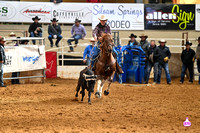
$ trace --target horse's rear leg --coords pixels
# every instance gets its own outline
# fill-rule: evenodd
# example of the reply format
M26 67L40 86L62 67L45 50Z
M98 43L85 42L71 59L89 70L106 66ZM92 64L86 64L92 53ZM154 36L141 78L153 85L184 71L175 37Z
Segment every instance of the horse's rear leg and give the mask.
M106 80L98 80L97 91L95 94L95 95L97 98L101 98L102 89L104 85L105 81Z

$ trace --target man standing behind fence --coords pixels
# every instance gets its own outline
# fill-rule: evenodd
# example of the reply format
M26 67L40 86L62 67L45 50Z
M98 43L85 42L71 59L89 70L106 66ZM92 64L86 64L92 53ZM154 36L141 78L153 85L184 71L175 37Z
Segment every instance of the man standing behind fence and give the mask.
M192 83L193 83L194 69L194 60L195 54L194 50L193 50L189 47L193 44L190 42L186 42L185 47L186 45L186 49L182 51L181 58L183 64L182 67L181 78L180 83L183 83L184 82L184 78L186 73L187 68L189 71L190 78L189 82Z
M58 42L59 44L59 42L62 38L61 34L62 32L61 27L60 29L60 25L57 24L58 20L55 19L57 18L52 18L54 19L50 21L53 23L49 25L48 28L48 34L49 34L48 38L50 42L50 46L53 47L53 39L57 39L55 43L56 47L59 47Z
M169 71L168 62L169 58L170 60L171 54L171 53L169 49L165 44L166 44L166 41L163 39L162 39L159 41L160 45L161 46L158 46L160 56L159 61L158 74L158 78L157 83L160 84L161 76L162 72L162 68L164 68L167 80L167 84L171 85L169 84L171 84L171 79Z
M198 45L196 51L196 55L197 63L197 67L199 74L199 86L200 84L200 37L198 37Z
M39 16L37 16L34 18L31 19L35 22L31 24L29 28L30 37L42 37L42 26L38 21L41 19L37 17ZM35 40L32 40L32 41L35 46Z
M5 41L4 37L1 37L0 35L0 87L7 87L4 85L3 78L3 67L5 63L6 56L5 55L4 45Z
M84 39L84 38L86 35L86 31L84 26L80 24L81 20L77 19L75 19L75 23L72 27L71 31L71 35L73 35L70 37L74 39L70 39L67 41L70 49L68 52L73 52L74 51L73 46L70 45L72 45L71 42L74 41L75 41L75 47L77 47L78 41L80 39Z
M83 55L83 62L87 64L87 66L90 66L91 64L91 52L94 47L95 43L96 40L93 38L90 39L91 45L88 45L85 49ZM87 59L84 58L87 56Z

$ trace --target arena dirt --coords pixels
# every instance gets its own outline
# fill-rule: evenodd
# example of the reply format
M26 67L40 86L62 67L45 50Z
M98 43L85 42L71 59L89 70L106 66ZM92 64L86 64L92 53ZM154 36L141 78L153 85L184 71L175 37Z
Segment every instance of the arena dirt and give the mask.
M200 132L200 87L196 82L193 84L189 84L187 80L185 84L179 84L178 79L174 80L172 85L167 85L164 79L161 85L157 85L137 87L121 85L117 83L111 84L110 96L103 96L102 99L97 99L92 94L92 103L90 106L87 102L87 96L82 103L79 96L78 101L74 100L76 84L77 84L77 80L62 79L47 79L44 84L32 84L10 85L6 88L0 88L0 132L33 132L38 133L42 132L47 133L66 133L70 132L75 133L101 132L109 133L122 132L126 133L131 132L175 132ZM187 116L192 123L191 127L184 127L183 124Z

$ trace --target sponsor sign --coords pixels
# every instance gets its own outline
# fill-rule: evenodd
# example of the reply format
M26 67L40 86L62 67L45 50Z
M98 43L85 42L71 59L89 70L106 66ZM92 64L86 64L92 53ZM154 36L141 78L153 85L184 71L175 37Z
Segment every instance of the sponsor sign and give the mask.
M145 7L145 29L153 29L172 30L194 30L195 28L195 5L186 5L160 4L146 4Z
M29 71L33 70L44 69L46 68L46 64L45 53L44 54L40 54L39 51L39 49L44 49L44 46L40 46L32 45L34 46L29 45L31 46L5 46L6 59L4 68L4 72L7 73L12 72Z
M92 7L92 28L94 29L97 24L99 23L99 19L101 15L105 15L108 19L107 23L109 24L112 30L144 30L144 4L125 4L121 3L119 4L93 4Z

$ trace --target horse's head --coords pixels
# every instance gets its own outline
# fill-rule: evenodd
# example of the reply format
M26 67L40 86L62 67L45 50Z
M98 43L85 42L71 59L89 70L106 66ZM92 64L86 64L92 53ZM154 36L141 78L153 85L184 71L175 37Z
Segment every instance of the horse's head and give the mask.
M109 34L104 34L106 33L102 34L102 37L100 41L101 43L101 48L105 50L106 52L111 53L113 49L113 44L114 46L112 38L113 37Z

